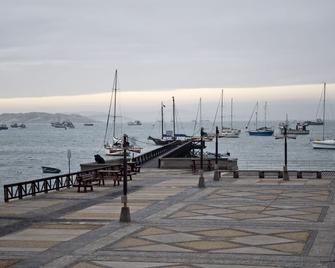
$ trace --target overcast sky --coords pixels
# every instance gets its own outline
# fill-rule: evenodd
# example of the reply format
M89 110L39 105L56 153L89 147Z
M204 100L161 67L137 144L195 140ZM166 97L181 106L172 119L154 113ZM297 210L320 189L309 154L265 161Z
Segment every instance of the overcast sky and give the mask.
M324 80L329 84L335 82L335 0L325 0L156 0L0 0L0 112L43 111L97 111L106 112L115 69L119 69L119 84L121 91L129 92L127 104L131 98L132 107L128 107L129 115L140 116L152 119L153 111L159 110L160 100L171 100L172 93L177 95L184 108L194 115L199 96L204 97L204 104L215 110L220 88L232 88L227 95L228 99L233 96L237 105L237 117L245 119L257 99L266 97L273 105L277 117L283 118L286 111L291 109L296 117L303 115L308 118L314 114ZM267 87L280 85L299 86L298 95L292 93L297 87L274 87L265 94ZM147 97L138 104L140 93ZM328 92L334 96L334 83ZM41 98L59 95L61 98ZM206 88L203 90L190 90L194 88ZM187 102L190 95L196 96ZM251 87L261 87L256 90Z
M331 0L201 0L171 0L167 1L151 0L14 0L0 0L0 97L41 96L88 94L103 92L111 88L115 68L119 68L120 80L120 87L125 90L155 90L181 88L237 87L266 85L288 85L318 83L335 81L335 54L334 50L335 38L335 1Z

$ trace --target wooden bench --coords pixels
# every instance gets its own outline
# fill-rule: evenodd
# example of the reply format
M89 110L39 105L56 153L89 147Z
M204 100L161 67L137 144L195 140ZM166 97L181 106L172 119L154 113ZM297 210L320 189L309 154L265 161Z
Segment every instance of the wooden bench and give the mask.
M322 172L320 171L297 171L297 178L303 178L303 174L315 174L317 179L321 179L322 177Z
M105 180L113 180L113 185L116 186L116 184L120 186L121 174L120 170L114 170L108 169L106 170L99 170L98 172L103 185L105 185Z
M89 188L92 192L93 190L93 185L96 184L101 185L101 181L102 182L100 177L95 174L97 173L85 173L81 174L78 174L76 178L76 182L78 183L73 186L78 187L77 192L80 192L80 188L84 188L84 192L87 192L87 188Z

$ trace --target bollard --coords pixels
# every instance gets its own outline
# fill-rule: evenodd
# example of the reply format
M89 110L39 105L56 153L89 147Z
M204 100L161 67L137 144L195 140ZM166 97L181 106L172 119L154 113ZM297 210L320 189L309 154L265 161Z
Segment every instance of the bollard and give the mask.
M205 182L203 174L203 170L199 170L199 174L200 174L198 183L198 187L201 188L205 188Z

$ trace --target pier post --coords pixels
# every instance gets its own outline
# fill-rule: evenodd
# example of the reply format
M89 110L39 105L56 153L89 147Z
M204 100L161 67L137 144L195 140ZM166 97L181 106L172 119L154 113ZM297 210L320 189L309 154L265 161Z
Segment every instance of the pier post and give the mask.
M128 206L127 205L127 150L129 145L128 141L128 137L125 133L124 135L123 142L123 194L121 197L121 203L123 203L123 207L121 208L120 221L121 222L129 222L131 221L130 214L130 210Z
M199 174L200 174L198 183L198 187L201 188L205 188L205 183L203 173L203 154L204 140L203 142L204 131L202 127L201 130L201 140L200 157L200 169Z
M219 133L218 126L216 126L216 130L215 143L215 159L214 172L214 176L213 180L215 181L219 181L220 177L220 173L218 169L219 169L218 166L218 141Z

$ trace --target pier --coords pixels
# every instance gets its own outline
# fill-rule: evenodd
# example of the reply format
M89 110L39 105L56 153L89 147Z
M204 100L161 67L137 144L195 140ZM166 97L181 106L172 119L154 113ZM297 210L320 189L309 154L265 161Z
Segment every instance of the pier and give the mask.
M115 187L111 184L95 187L93 192L77 193L76 189L64 187L55 191L5 203L0 206L0 267L166 267L303 267L333 267L335 258L335 235L334 230L335 208L334 200L335 188L335 178L326 176L321 179L303 179L291 178L287 181L273 177L260 178L242 173L239 178L222 177L217 181L213 181L213 172L205 172L206 188L197 188L198 175L194 175L190 170L171 169L143 168L129 183L128 203L131 215L131 223L120 223L120 218L122 186Z

